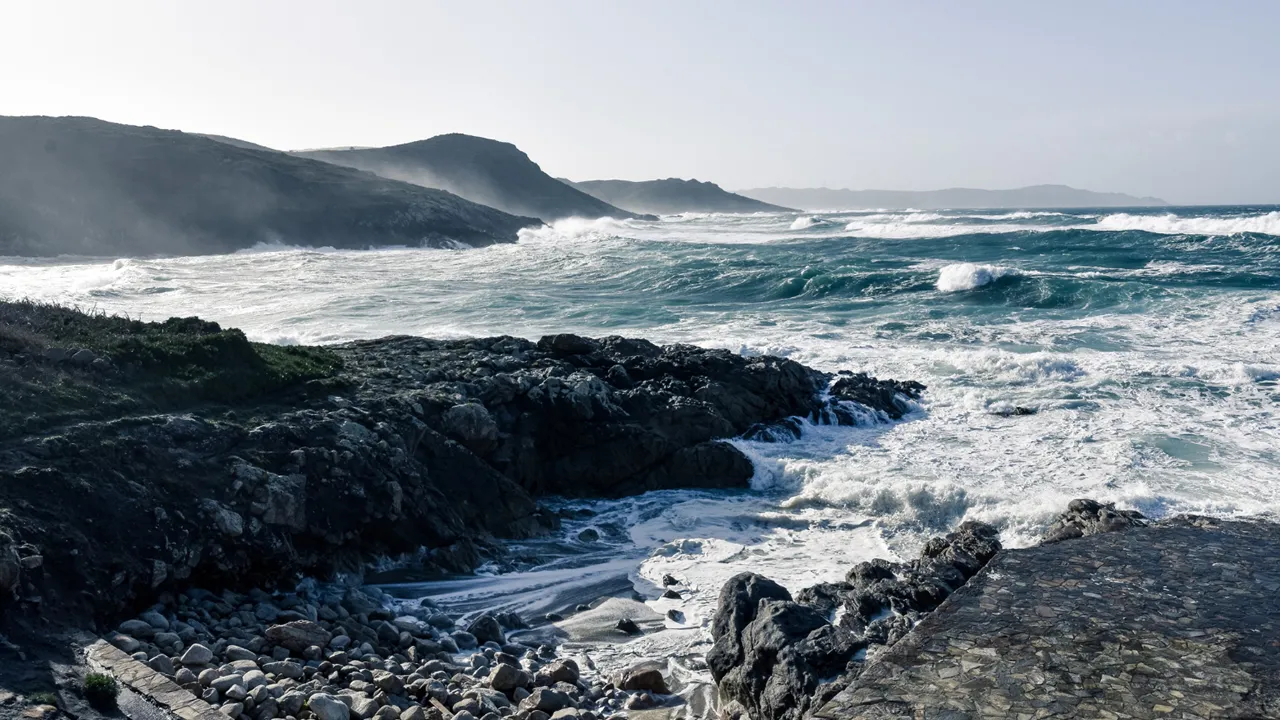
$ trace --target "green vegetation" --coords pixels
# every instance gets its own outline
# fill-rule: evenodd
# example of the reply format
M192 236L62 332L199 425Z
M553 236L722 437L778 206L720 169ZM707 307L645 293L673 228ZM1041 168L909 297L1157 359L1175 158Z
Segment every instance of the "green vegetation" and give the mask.
M101 710L114 708L119 689L115 680L112 676L101 673L90 673L85 676L83 684L84 696L92 706Z
M95 419L128 412L177 409L203 404L230 406L260 400L310 381L333 376L342 364L334 353L320 348L271 346L249 342L242 332L195 318L173 318L161 323L147 323L124 317L28 301L0 302L0 437L32 431L72 419ZM73 360L71 356L82 349L93 353Z
M35 693L29 696L29 700L34 704L39 705L46 705L57 706L58 702L57 696L51 692L44 691Z

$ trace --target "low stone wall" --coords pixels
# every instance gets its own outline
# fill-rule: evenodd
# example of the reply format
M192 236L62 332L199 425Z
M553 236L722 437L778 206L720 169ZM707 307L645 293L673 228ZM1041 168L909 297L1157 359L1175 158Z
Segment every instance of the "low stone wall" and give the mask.
M218 712L188 691L180 687L171 680L103 640L98 639L85 649L86 660L89 665L102 672L109 673L121 683L167 712L181 720L227 720L226 716Z

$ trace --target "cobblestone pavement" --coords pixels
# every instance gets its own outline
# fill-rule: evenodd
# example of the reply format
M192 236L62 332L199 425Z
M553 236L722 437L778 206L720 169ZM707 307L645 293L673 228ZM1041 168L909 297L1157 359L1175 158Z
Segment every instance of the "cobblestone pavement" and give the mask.
M1280 525L1179 518L1144 529L1098 535L998 555L989 566L893 647L869 663L863 675L814 714L831 719L911 717L933 720L972 718L1278 718L1280 708Z

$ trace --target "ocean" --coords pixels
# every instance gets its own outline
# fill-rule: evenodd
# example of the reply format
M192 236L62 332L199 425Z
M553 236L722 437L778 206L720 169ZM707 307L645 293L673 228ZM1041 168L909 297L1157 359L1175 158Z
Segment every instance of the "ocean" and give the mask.
M1276 206L1062 211L876 211L739 215L682 214L655 221L569 220L523 234L520 243L472 250L337 251L268 246L230 255L163 259L0 259L0 295L51 300L149 320L191 314L241 328L254 340L279 343L328 343L393 334L433 336L617 334L786 356L824 370L849 369L928 385L919 407L900 422L849 427L809 427L795 443L737 442L757 466L751 491L668 491L614 501L550 501L568 514L563 536L513 545L513 563L447 582L390 584L401 597L428 596L462 611L501 604L535 614L605 589L633 588L659 613L678 608L684 618L601 661L623 663L631 656L693 657L706 647L705 629L723 580L746 569L766 574L793 589L840 578L856 562L874 557L914 558L925 540L971 518L996 524L1006 546L1030 545L1072 497L1108 500L1157 518L1177 513L1276 517L1280 508L1280 213ZM660 599L661 577L669 572L689 588L682 599Z

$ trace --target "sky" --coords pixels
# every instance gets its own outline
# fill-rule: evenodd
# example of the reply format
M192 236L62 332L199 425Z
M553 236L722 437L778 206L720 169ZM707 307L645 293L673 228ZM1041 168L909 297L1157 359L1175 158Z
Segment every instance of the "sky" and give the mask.
M733 189L772 186L925 190L957 186L999 188L1048 183L1158 197L1177 203L1277 203L1280 195L1280 1L907 2L700 0L393 1L173 0L0 1L0 115L87 115L118 122L227 135L281 149L396 144L457 131L514 142L552 175L574 179L693 177Z

